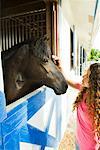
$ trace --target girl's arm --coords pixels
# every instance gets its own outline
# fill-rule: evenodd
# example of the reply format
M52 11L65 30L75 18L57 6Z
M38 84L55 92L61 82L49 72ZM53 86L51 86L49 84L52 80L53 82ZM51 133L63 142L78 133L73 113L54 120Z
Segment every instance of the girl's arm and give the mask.
M67 84L73 88L80 90L81 88L81 84L77 83L75 83L75 82L68 79L67 79L65 75L64 75L66 80ZM59 57L58 57L54 55L52 55L53 60L54 62L59 68L62 73L63 74L64 74L62 69L60 64L60 60Z
M68 79L66 79L66 81L70 87L71 86L73 88L80 90L81 88L81 84L77 83L75 83L75 82Z

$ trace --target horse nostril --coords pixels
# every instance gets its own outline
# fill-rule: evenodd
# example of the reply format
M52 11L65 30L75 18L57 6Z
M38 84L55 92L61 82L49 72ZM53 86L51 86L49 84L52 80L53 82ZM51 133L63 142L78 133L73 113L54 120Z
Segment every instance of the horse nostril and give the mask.
M66 91L68 87L68 84L65 82L63 82L63 87L64 91Z
M69 88L68 87L67 83L65 86L65 89Z
M66 82L63 82L63 93L67 93L66 92L68 88L68 86Z

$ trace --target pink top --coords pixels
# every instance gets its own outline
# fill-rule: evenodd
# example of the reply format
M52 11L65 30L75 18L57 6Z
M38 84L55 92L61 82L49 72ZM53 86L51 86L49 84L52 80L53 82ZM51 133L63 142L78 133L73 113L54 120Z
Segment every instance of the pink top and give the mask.
M86 96L86 94L83 95L83 100L80 104L77 109L77 123L76 138L77 142L79 146L80 150L98 150L98 148L96 148L96 142L94 136L95 138L95 136L92 129L93 125L92 127L92 121L89 115L88 114L88 110L87 106L85 102ZM77 84L79 86L77 86L79 90L81 89L81 85Z

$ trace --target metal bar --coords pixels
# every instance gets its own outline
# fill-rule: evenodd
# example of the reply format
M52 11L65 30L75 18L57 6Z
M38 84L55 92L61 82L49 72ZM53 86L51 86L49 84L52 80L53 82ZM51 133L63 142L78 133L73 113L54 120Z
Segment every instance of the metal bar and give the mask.
M28 32L27 21L27 15L25 18L25 29L26 41L28 38L28 33L27 30Z
M7 24L8 32L8 48L10 48L10 20L8 18L8 26Z
M2 49L5 50L5 34L4 23L4 19L2 23L3 33L3 42Z
M14 23L12 19L11 24L12 29L11 27L12 34L11 32L12 35L11 44L11 46L14 46Z
M24 41L24 26L22 24L22 41Z
M97 9L99 1L100 0L96 0L95 8L94 15L94 20L95 20Z
M14 21L15 27L15 44L17 44L18 35L17 32L17 22L18 24L17 20L15 23Z
M19 41L18 41L20 44L21 40L21 26L19 22L18 23L18 29Z
M5 23L5 36L6 42L5 40L6 44L6 50L9 48L8 43L8 20L6 18Z
M4 37L3 32L3 20L1 23L1 34L2 46L2 50L4 50L3 43L3 35Z
M15 25L16 25L14 20L13 25L13 29L14 33L13 31L14 37L14 46L16 43L16 34Z
M31 38L31 28L29 28L29 38ZM31 24L31 14L29 17L29 24Z
M4 39L5 49L6 51L6 20L4 20Z

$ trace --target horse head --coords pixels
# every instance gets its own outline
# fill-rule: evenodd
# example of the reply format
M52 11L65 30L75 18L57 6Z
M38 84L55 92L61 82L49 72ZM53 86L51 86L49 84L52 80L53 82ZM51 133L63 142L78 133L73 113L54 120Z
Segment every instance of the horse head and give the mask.
M41 38L33 42L33 40L32 40L25 42L22 43L17 46L12 47L10 51L9 49L8 52L2 54L3 65L4 79L5 95L6 93L7 104L8 104L23 96L32 91L42 86L43 85L45 85L53 89L56 94L64 94L66 91L68 86L64 77L57 66L54 63L51 58L51 55L49 47L47 45L47 41L45 38Z
M36 80L37 84L39 82L43 84L41 85L45 85L51 88L55 91L56 94L64 94L66 91L67 87L68 87L65 79L60 70L54 63L51 57L51 51L47 43L47 38L45 37L38 39L35 43L33 47L31 44L31 48L30 48L33 53L34 54L30 56L32 56L34 60L37 59L36 62L37 68L36 66L37 70L37 74L39 75L37 81ZM34 67L33 65L33 69L34 71ZM35 55L35 59L34 57ZM33 62L32 60L31 62Z

